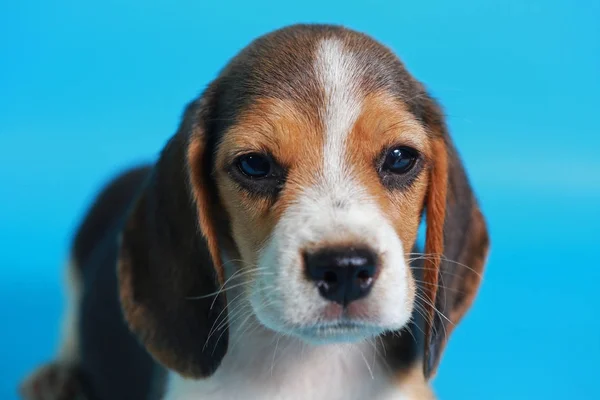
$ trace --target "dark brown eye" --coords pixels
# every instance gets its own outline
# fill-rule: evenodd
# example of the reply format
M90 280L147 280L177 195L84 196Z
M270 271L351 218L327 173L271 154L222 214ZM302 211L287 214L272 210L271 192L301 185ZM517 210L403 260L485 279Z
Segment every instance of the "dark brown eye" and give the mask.
M253 152L241 155L234 160L228 167L228 172L231 178L235 180L240 187L253 194L257 195L275 197L284 186L287 172L285 168L278 163L271 154Z
M270 160L266 157L262 155L258 154L250 154L240 157L237 162L238 167L243 174L248 177L254 179L258 179L267 177L270 173L272 168Z
M383 171L395 174L404 174L410 171L414 166L418 158L418 152L410 147L396 147L389 150L385 157L382 167Z

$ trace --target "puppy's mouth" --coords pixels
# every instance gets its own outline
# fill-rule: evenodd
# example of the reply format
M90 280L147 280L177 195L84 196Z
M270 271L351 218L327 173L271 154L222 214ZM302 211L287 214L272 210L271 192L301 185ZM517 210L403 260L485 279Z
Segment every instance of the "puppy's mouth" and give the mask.
M342 319L337 321L317 324L308 326L304 326L293 329L291 333L296 335L307 342L316 343L333 343L356 342L382 334L386 329L373 324L345 319Z

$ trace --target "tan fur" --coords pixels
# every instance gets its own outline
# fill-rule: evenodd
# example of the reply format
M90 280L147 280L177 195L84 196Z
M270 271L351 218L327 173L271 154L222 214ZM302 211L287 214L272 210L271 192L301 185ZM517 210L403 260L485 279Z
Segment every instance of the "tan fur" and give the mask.
M362 112L349 137L349 148L354 150L348 154L350 163L360 178L361 183L378 202L379 206L392 222L398 235L406 246L405 251L410 253L415 242L428 180L425 167L421 172L418 178L403 191L390 191L382 185L374 165L374 161L384 151L394 146L407 146L417 149L427 161L432 159L430 138L421 125L407 109L406 105L384 92L370 94L364 101Z
M316 115L307 114L306 107L300 107L293 101L264 98L259 100L240 117L240 122L232 127L225 135L217 151L216 162L216 176L222 202L230 218L233 236L239 248L242 258L251 264L255 263L258 251L270 234L279 217L298 192L312 183L314 178L320 171L323 137L319 124L315 124ZM249 195L237 186L228 175L226 170L240 153L265 152L271 154L277 162L289 170L285 188L276 204L262 198Z
M190 176L192 182L191 187L195 205L197 206L197 210L199 227L207 243L209 251L216 269L219 281L222 285L225 280L225 274L223 268L220 251L214 224L214 217L210 213L215 211L210 209L211 202L206 191L206 187L202 184L204 171L203 168L202 156L204 152L205 143L200 135L193 136L188 146L187 159Z
M423 367L421 363L414 363L416 364L405 370L401 370L398 375L397 383L403 390L408 399L423 400L436 400L437 398L422 373Z
M443 142L439 139L433 142L434 161L431 170L431 182L427 196L427 226L425 252L428 256L424 263L425 299L427 303L426 308L429 313L426 317L429 319L426 322L427 327L426 334L426 341L431 333L431 327L438 284L438 278L440 263L444 249L444 225L446 209L446 197L448 181L448 171L446 149Z

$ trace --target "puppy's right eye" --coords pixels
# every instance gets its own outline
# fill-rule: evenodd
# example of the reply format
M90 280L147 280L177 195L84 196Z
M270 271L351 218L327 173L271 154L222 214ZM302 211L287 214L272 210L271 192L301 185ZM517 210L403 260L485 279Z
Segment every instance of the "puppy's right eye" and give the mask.
M259 179L268 177L272 169L271 165L271 161L266 157L262 155L254 153L242 156L238 159L237 164L240 171L246 176L252 179Z
M382 170L395 174L404 174L408 172L413 168L417 161L418 157L417 151L408 147L402 146L393 148L388 152L382 166Z
M241 155L230 164L229 171L230 176L235 180L240 187L253 194L267 196L276 196L285 184L286 170L276 162L271 155L253 152Z
M410 147L400 145L385 150L381 154L376 162L376 166L378 170L383 185L390 189L401 189L407 186L416 178L423 167L424 162L418 151Z

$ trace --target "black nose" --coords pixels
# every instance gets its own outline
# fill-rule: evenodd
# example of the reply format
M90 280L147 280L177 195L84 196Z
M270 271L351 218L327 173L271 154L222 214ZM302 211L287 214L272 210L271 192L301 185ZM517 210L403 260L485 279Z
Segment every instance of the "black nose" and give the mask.
M339 248L337 249L324 249L313 253L305 254L305 264L308 277L315 282L322 296L331 301L344 305L361 298L368 294L376 277L377 264L375 255L369 250L349 248Z

